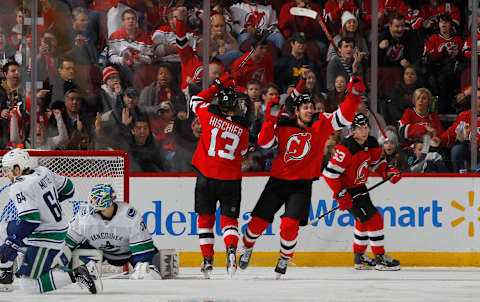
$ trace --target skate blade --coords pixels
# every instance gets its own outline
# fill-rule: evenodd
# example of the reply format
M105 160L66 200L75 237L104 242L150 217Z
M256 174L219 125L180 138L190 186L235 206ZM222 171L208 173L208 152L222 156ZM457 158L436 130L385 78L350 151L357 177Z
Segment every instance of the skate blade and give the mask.
M354 269L359 270L373 270L374 268L374 266L371 266L363 264L355 264L354 267Z
M202 271L202 273L204 277L204 279L211 279L212 271L213 270L206 270Z
M236 263L235 255L230 255L229 258L230 264L227 268L227 274L230 280L231 279L233 278L235 274L237 269L236 265L235 261Z
M382 265L376 265L375 269L381 271L398 271L400 270L400 266L389 267Z
M275 273L275 279L278 280L283 279L284 274L279 273Z

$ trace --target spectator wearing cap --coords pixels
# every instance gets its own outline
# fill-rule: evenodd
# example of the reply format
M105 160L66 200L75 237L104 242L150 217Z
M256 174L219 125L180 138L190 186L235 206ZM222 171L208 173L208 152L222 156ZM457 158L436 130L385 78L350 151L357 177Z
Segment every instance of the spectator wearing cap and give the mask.
M134 124L135 120L145 113L140 110L139 103L139 93L137 89L133 87L128 87L123 92L123 94L118 98L121 100L115 103L112 110L106 111L100 118L97 130L97 136L100 138L96 140L97 147L102 148L125 149L130 136L130 131Z
M341 24L342 26L340 32L332 39L336 46L342 38L347 37L353 38L356 42L356 46L360 52L364 52L368 55L368 46L367 42L364 37L360 33L359 24L357 18L349 11L344 11L341 18ZM338 56L333 45L329 45L327 56L327 61L330 61L334 56Z
M256 48L255 49L242 68L234 77L236 86L246 87L248 81L255 79L261 82L262 86L274 82L274 69L272 57L268 52L267 41L258 36L256 40L251 42L250 49ZM232 70L237 70L239 66L248 55L250 51L247 51L244 55L235 61L232 65Z
M165 102L169 101L172 105L178 119L185 120L187 117L187 107L185 95L180 89L178 85L178 82L173 74L171 66L167 63L163 63L158 68L156 81L143 89L140 95L140 105L144 111L148 113L151 116L157 116L159 105Z
M314 71L316 68L314 61L310 60L305 52L306 48L306 40L304 32L298 32L300 33L295 33L290 37L289 41L291 48L290 53L283 55L277 60L274 67L275 81L280 87L282 92L286 92L289 85L297 83L300 78L303 71L307 69Z
M341 39L338 44L339 52L339 56L336 56L328 62L327 69L327 90L333 90L335 82L335 80L338 75L342 75L349 81L351 75L356 74L361 76L364 78L365 75L362 60L364 60L366 53L362 53L357 51L356 46L356 41L352 38L347 37Z
M118 70L111 66L103 68L103 83L99 89L98 88L88 101L88 111L93 115L97 113L103 114L113 109L116 103L121 103L122 89Z

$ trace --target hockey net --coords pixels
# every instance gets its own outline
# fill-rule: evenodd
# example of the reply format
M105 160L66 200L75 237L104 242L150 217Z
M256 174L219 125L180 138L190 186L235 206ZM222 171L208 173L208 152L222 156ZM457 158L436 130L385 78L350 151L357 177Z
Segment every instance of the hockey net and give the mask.
M33 166L43 166L60 175L66 176L74 183L75 191L74 196L70 199L61 203L63 215L66 219L70 219L75 215L86 215L88 208L90 191L93 186L100 183L107 183L112 185L117 195L116 202L129 202L129 188L128 179L129 163L127 154L122 151L48 151L28 150L33 162ZM6 237L6 226L9 221L18 219L18 212L13 201L9 199L8 189L10 182L8 178L1 174L0 183L0 236L2 240ZM0 154L1 157L8 151L2 151ZM110 270L117 271L106 266L105 269Z

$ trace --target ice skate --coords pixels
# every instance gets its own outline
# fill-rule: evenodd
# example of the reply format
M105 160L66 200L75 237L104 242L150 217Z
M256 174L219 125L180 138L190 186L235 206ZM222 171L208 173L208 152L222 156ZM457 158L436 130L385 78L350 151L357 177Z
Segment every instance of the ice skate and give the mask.
M203 274L205 279L210 279L213 269L213 257L211 258L204 257L204 259L201 267L201 271Z
M376 265L375 269L377 270L386 271L395 271L400 270L400 262L397 260L392 258L385 254L380 254L382 255L375 255L375 259Z
M13 266L12 266L8 268L0 268L0 292L8 292L13 291Z
M91 292L89 293L95 294L98 292L96 286L96 285L92 277L89 272L89 270L86 265L82 265L78 267L69 272L70 277L72 281L72 282L77 284L82 288L86 288Z
M239 265L240 269L244 270L248 267L251 257L253 251L253 247L249 247L243 246L240 251L239 256L238 267Z
M275 266L276 279L280 279L282 275L284 275L286 272L287 268L290 258L287 258L281 255L279 258L278 262L276 268Z
M367 255L363 253L354 253L354 268L358 270L371 270L375 268L376 264L375 260L371 258Z
M227 273L230 278L234 278L233 277L235 274L237 269L236 254L236 248L232 245L227 247L226 252L227 260L227 264L226 269L227 267Z

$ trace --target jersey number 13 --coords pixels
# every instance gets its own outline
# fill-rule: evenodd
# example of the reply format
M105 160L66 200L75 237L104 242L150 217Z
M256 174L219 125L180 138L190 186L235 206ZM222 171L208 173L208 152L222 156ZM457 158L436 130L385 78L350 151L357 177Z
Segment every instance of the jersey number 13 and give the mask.
M208 152L208 156L215 157L218 153L218 157L231 160L234 160L235 158L234 154L236 149L238 146L240 139L238 135L229 132L223 131L220 135L221 138L226 139L231 139L233 143L229 144L225 144L224 149L216 151L217 145L216 147L217 141L217 136L220 129L216 128L211 128L211 135L210 144Z

